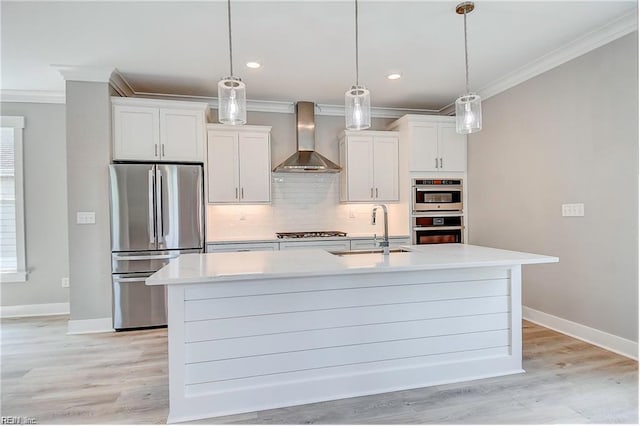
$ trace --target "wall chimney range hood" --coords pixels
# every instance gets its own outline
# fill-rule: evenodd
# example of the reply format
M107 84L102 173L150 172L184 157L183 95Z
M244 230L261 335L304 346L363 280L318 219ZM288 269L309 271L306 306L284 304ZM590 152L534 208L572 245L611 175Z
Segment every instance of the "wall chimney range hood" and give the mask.
M334 163L315 151L315 106L313 102L300 101L296 103L297 147L297 152L292 155L272 170L275 172L298 173L337 173L341 171L341 167Z

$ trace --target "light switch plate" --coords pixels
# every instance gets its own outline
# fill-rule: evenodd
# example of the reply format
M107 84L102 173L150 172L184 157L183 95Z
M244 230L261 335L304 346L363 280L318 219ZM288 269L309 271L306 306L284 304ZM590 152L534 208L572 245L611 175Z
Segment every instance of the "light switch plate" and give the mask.
M584 216L584 203L575 203L573 204L562 204L562 217L580 217Z
M64 288L68 288L69 286L69 278L67 277L63 277L61 280L61 286Z
M77 212L77 224L95 224L95 212Z

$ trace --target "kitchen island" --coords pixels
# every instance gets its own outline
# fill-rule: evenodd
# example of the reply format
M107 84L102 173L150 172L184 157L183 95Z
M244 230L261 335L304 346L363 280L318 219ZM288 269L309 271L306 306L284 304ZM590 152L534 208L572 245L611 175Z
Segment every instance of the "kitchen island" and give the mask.
M194 254L182 255L147 279L147 285L168 285L170 423L427 386L523 372L521 350L521 264L556 263L559 258L462 244L408 246L409 252L336 255L320 250Z

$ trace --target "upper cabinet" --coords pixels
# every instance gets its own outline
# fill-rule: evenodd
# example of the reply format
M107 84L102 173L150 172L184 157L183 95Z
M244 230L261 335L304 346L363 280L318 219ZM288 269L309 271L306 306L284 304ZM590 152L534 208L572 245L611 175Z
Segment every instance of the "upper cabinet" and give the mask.
M455 123L455 117L440 116L406 115L391 124L388 129L398 130L403 144L407 144L409 151L409 172L466 172L466 135L456 134Z
M344 131L340 138L340 163L343 169L340 175L340 200L354 202L399 201L398 175L398 133L387 131Z
M271 126L236 126L216 124L209 124L207 142L207 165L208 203L269 203L271 199L271 165L270 134Z
M112 97L113 145L113 160L148 161L204 162L205 127L208 104L191 102Z

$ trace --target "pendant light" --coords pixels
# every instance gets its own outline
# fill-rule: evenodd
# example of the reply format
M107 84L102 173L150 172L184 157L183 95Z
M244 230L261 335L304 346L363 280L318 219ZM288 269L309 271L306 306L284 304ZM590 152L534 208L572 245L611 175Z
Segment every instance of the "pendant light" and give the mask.
M355 39L356 53L355 57L356 61L356 84L349 89L345 94L345 110L346 128L349 130L362 130L371 127L370 92L364 86L359 84L358 40L358 1L355 0Z
M464 30L465 62L466 93L455 101L456 121L456 132L462 134L467 134L477 132L482 129L482 121L481 100L480 96L469 91L469 80L467 42L467 14L474 10L474 2L464 2L457 5L455 13L464 15Z
M228 16L229 48L230 75L220 80L218 84L218 119L221 124L241 125L246 123L246 89L245 85L240 78L233 76L232 42L231 29L231 23L230 0L227 1Z

